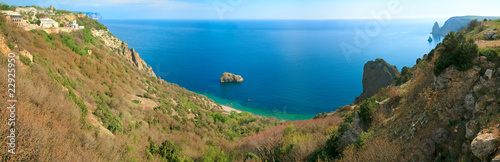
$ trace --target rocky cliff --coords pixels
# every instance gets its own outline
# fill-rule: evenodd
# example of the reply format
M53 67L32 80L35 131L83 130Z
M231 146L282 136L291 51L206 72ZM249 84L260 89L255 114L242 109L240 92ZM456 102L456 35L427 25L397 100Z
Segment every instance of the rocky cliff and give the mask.
M358 103L372 96L376 93L382 88L386 87L394 83L395 77L400 74L400 73L396 67L389 64L383 59L376 59L375 61L371 61L367 62L364 66L363 78L362 80L363 88L363 92L360 96L355 98L355 103Z
M140 70L144 71L150 75L151 76L156 77L156 75L152 69L152 67L146 64L147 63L143 60L141 58L134 48L129 48L129 46L123 41L122 41L113 35L111 34L109 30L100 30L92 29L91 31L93 36L99 38L104 41L105 45L110 48L118 54L124 58L131 63L133 63Z

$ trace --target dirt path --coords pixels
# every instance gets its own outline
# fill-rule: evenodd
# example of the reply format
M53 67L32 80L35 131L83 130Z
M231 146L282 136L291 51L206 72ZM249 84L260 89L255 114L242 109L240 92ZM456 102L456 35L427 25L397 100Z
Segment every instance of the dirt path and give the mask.
M492 47L500 47L500 40L488 41L483 40L480 40L476 41L476 43L477 44L479 48Z

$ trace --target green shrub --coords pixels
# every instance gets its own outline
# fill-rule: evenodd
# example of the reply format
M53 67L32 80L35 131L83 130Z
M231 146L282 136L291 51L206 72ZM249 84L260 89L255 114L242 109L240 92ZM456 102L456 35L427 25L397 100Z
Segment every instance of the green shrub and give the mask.
M481 25L481 21L480 23L477 19L475 19L473 20L468 23L468 27L467 30L470 31L474 30L477 26Z
M133 101L135 104L139 104L141 102L138 100L133 100Z
M21 61L26 65L30 66L31 65L31 61L28 57L23 55L19 55Z
M364 124L368 126L371 122L374 114L378 105L376 102L376 98L372 97L365 100L360 104L359 111L358 113L359 117Z
M174 144L172 141L168 140L164 141L160 147L156 146L152 141L150 136L149 139L150 144L149 148L146 152L146 154L150 153L151 154L157 154L161 156L163 158L168 160L169 161L181 161L178 153L182 151L182 148ZM149 156L147 157L151 156L152 159L152 155L146 155Z
M325 111L324 113L320 113L316 115L313 119L323 119L327 117L328 115Z
M15 48L15 45L11 43L9 43L8 46L9 49L12 50Z
M498 49L492 48L482 48L480 49L479 50L479 56L486 56L488 61L495 62L496 62L500 61L500 59Z
M205 150L205 154L203 158L203 161L206 162L229 162L230 160L230 156L222 151L219 147L212 145L208 145Z
M356 145L361 148L364 148L366 144L369 139L370 138L372 137L374 133L373 131L368 131L370 132L364 132L359 136L355 142Z
M283 129L283 136L291 135L292 134L296 132L296 128L295 127L293 124L291 124L287 126Z
M401 74L395 78L395 84L396 86L401 85L405 83L411 79L413 75L413 70L412 72L411 68L404 66L402 69Z
M327 141L325 146L326 152L329 156L333 157L337 157L338 156L342 153L343 149L341 142L341 135L333 134Z
M97 30L107 30L107 27L100 23L96 20L92 19L88 17L79 17L77 18L77 22L78 22L80 26L85 26L85 28L93 28Z
M93 44L94 42L94 37L91 32L90 28L84 28L82 31L85 39L85 43L89 43Z
M78 97L75 93L72 88L68 88L68 92L67 95L70 100L78 106L82 115L81 120L85 127L87 127L87 124L85 119L88 113L88 109L84 102L82 98Z
M61 35L61 41L67 46L74 52L78 54L83 56L84 55L88 55L87 51L84 50L79 47L74 43L73 36L67 33L65 33Z
M442 48L438 49L440 53L438 60L435 62L435 66L434 71L435 75L439 75L444 69L452 65L455 65L459 71L465 71L473 67L472 66L473 59L478 55L478 47L475 43L473 39L469 39L467 40L463 34L456 34L453 32L451 32L444 38Z
M2 4L0 7L1 10L10 10L10 6L7 4Z
M118 132L123 133L124 129L122 124L118 117L116 116L110 111L109 106L104 100L106 96L103 95L99 93L100 94L94 95L93 95L95 99L97 105L97 109L93 112L93 114L100 118L103 124L103 127L107 128L109 130L114 133Z
M220 113L214 113L209 115L211 116L209 117L212 117L214 121L214 122L218 123L216 122L220 122L224 123L230 119L228 116Z

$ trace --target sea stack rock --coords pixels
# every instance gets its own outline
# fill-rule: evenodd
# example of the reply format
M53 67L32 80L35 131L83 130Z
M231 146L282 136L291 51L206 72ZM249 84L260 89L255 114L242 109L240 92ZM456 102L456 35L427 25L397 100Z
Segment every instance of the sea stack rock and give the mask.
M220 79L220 82L223 83L227 83L236 82L238 83L243 82L243 78L239 75L237 75L230 73L226 72L224 73L223 73Z
M435 22L433 28L432 29L432 33L430 34L439 35L440 33L440 28L438 22Z
M433 40L429 35L428 42L432 42Z
M396 67L389 64L383 59L376 59L375 61L371 61L367 62L364 66L364 70L362 82L363 88L363 92L360 96L355 98L355 103L358 103L372 96L378 92L382 88L384 88L394 83L395 77L400 74L400 73Z

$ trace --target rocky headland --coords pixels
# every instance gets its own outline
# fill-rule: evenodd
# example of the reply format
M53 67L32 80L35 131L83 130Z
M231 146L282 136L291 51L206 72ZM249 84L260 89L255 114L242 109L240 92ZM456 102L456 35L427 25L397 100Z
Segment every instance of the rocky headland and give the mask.
M439 27L439 25L436 21L434 24L431 34L435 35L439 35L443 36L447 35L450 31L457 32L466 27L470 21L476 19L479 21L481 21L485 19L492 20L500 19L500 17L480 16L455 16L457 17L452 17L447 20L442 27Z
M396 67L389 64L383 59L377 59L374 61L369 61L364 65L364 69L362 82L363 88L363 93L358 97L356 97L354 103L358 103L372 96L376 93L382 88L384 88L394 83L395 77L400 74L400 73Z

